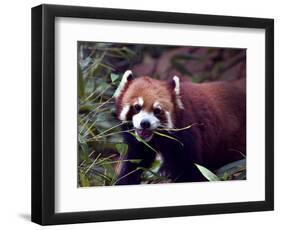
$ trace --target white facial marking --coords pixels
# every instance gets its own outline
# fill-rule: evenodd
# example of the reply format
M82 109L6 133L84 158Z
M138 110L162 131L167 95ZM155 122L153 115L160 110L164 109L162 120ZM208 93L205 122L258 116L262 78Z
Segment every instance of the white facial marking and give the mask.
M138 99L134 104L134 105L139 104L137 105L143 106L144 102L143 98L142 97L138 97Z
M174 89L176 96L176 102L178 106L180 109L184 109L183 102L182 104L180 93L180 82L179 77L175 76L174 75L173 79L175 83L175 89Z
M153 105L153 108L157 108L161 109L160 103L157 101L155 101Z
M142 120L147 120L149 121L151 126L150 125L150 130L154 130L155 129L159 126L160 122L158 118L154 116L154 114L153 113L149 113L144 111L140 111L139 113L135 114L132 118L133 124L136 129L141 129L141 125L140 124Z
M180 96L177 96L176 98L176 102L178 106L180 109L184 109L183 103L182 102Z
M166 111L165 112L167 120L167 124L168 128L173 128L173 124L170 112Z
M122 79L120 83L113 96L115 98L117 98L120 94L121 92L124 88L128 80L127 80L130 75L132 75L132 71L131 70L127 70L123 75Z
M174 88L176 95L178 95L180 94L180 84L179 77L175 76L174 75L173 79L175 83L175 90Z
M126 119L127 113L129 112L130 106L131 105L125 105L122 110L119 116L119 119L123 121L127 120Z

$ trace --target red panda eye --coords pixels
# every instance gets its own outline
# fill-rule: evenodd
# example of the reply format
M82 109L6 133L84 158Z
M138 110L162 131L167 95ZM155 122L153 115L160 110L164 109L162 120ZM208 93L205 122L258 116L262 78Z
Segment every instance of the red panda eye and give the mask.
M135 112L138 112L136 113L140 112L141 108L142 107L138 104L135 104L134 107Z
M159 108L154 108L153 112L154 112L155 115L159 115L161 113L161 109Z

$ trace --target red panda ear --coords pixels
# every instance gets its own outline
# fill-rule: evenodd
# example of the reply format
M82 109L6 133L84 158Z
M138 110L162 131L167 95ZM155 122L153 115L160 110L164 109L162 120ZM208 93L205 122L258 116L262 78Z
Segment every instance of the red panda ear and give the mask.
M175 86L175 82L173 78L172 80L169 80L168 83L168 87L172 90L174 90L176 85Z
M180 95L180 81L179 77L175 76L174 75L173 79L168 82L169 85L169 89L170 87L174 92L176 95Z
M118 98L122 91L125 87L127 83L133 79L133 75L131 70L127 70L123 75L122 79L113 96L114 98Z
M173 91L175 95L176 101L177 106L181 109L185 109L184 108L181 98L180 85L180 80L178 76L174 76L172 80L169 83L169 85Z

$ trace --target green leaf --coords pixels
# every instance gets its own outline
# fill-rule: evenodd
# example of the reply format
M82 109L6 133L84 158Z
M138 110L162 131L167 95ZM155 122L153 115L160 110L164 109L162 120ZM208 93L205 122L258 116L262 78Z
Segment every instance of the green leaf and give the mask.
M139 159L131 159L127 161L129 161L129 162L137 164L141 162L143 160Z
M89 187L90 185L89 181L85 174L82 172L80 172L79 175L80 183L81 187Z
M114 68L113 67L109 65L104 63L100 63L100 66L110 71L114 71Z
M89 152L88 145L84 143L81 143L80 146L81 147L80 156L81 160L86 160L86 162L89 158Z
M159 169L161 165L161 161L159 160L155 160L150 167L151 170L155 172L157 172Z
M101 73L101 69L102 69L100 65L98 63L94 65L89 69L89 76L96 77L99 73L100 71Z
M79 65L78 70L78 91L80 99L82 99L84 97L85 91L85 86L83 76L82 70L81 69Z
M137 139L137 140L141 142L145 145L150 149L154 151L156 153L160 153L156 150L144 140L140 137L134 133L132 132L128 132L133 136Z
M119 79L119 75L117 74L111 73L110 78L111 76L111 82L113 83L117 82L115 81Z
M223 175L222 180L228 180L229 176L228 173L225 172Z
M115 145L116 149L121 156L123 156L127 153L128 149L128 145L123 143L119 143Z
M177 139L169 135L165 134L155 131L154 132L154 133L160 136L165 137L169 139L173 140L177 142L183 146L183 143Z
M132 50L127 47L122 47L122 50L126 52L129 56L129 58L131 58L137 54Z
M98 91L96 92L101 92L110 86L110 85L105 82L101 82L100 84L99 82L99 85L96 90Z
M113 180L111 179L115 177L115 170L112 164L103 164L104 174L105 175L110 178L110 182L111 181Z
M159 174L147 168L141 167L137 167L142 170L143 170L146 175L145 176L149 178L150 177L155 177L155 179L166 179L166 177L162 176Z
M230 176L238 172L246 169L246 159L241 159L243 160L239 160L228 164L220 168L216 171L216 174L220 177L221 177L226 173Z
M95 108L95 106L91 105L86 105L88 104L84 105L80 105L79 108L79 112L82 113L90 112L94 110Z
M206 168L200 165L196 164L195 164L196 166L205 178L209 180L210 181L220 181L220 178L217 176L212 172Z

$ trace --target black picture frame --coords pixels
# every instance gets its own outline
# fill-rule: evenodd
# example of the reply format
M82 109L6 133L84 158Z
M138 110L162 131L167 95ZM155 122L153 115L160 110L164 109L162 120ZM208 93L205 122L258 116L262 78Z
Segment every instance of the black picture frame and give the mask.
M155 218L215 214L273 210L274 206L274 93L274 20L270 19L239 17L162 12L117 9L70 6L52 5L42 5L32 8L32 210L32 221L42 225L63 224L91 222L123 220L149 218ZM265 116L266 120L265 135L265 201L259 201L196 205L164 207L96 211L59 213L55 213L55 115L55 39L55 17L63 17L97 19L119 20L145 22L221 26L247 28L256 28L265 29L265 89L266 95Z

